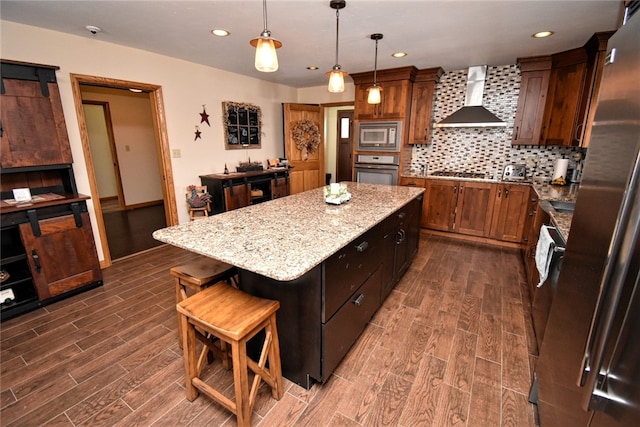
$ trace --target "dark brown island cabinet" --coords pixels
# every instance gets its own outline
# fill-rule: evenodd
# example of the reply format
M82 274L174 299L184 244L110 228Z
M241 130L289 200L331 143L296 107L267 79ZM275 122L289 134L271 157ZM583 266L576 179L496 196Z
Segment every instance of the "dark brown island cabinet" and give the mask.
M86 203L88 197L78 193L73 172L71 153L55 73L59 67L2 60L0 96L1 109L0 144L2 155L0 163L0 241L1 245L0 260L1 279L0 288L0 319L4 320L102 284L102 276ZM16 201L15 189L28 190L31 200Z
M281 305L277 318L281 349L283 375L292 381L308 389L316 382L325 382L341 361L365 328L367 324L408 268L418 249L420 228L420 214L423 198L421 194L387 217L324 261L299 278L288 282L278 281L247 270L240 269L240 287L250 294L280 301Z

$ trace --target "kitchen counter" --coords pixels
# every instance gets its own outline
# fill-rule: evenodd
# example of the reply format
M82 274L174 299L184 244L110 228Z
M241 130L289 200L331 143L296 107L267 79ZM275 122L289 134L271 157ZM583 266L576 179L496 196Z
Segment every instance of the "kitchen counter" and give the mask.
M348 182L347 187L352 196L351 200L341 205L328 205L324 199L323 187L316 189L187 223L158 230L152 234L155 239L194 252L211 257L249 271L280 281L289 281L299 278L350 242L422 193L425 189L419 188L368 184Z
M568 238L572 220L573 213L558 212L549 205L546 205L542 202L549 201L562 201L575 202L579 188L579 184L573 184L566 186L559 186L551 185L546 181L534 181L532 185L538 196L542 208L548 207L544 210L550 215L552 223L555 225L565 242Z

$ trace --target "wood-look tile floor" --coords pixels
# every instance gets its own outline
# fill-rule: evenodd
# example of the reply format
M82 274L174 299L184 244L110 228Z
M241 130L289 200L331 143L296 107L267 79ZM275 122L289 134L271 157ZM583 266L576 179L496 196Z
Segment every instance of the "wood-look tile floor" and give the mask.
M265 387L261 388L252 418L254 426L534 426L534 407L526 401L535 351L520 252L501 249L423 234L419 251L410 268L329 380L308 390L285 380L285 396L276 402ZM236 425L235 417L203 395L191 403L184 398L182 354L177 344L174 286L167 269L198 256L167 245L117 262L104 271L105 286L1 323L0 418L1 426L201 426ZM207 367L209 379L232 394L232 375L216 361Z

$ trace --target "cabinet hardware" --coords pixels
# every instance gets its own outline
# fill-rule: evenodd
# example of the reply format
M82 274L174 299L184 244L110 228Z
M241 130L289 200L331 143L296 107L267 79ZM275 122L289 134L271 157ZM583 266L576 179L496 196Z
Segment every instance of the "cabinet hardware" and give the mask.
M519 138L519 126L517 126L515 131L515 135L514 139L516 142Z
M4 136L3 135L3 129L2 122L0 119L0 137Z
M577 124L575 135L574 133L574 139L579 142L581 142L582 138L581 137L581 130L584 126L584 122Z
M424 133L423 140L427 140L428 132L428 128L424 128Z
M38 237L42 235L38 220L36 210L34 209L29 209L31 210L27 210L27 215L29 219L29 221L31 225L34 236Z
M35 266L36 272L40 272L42 268L40 259L38 254L36 250L34 248L31 253Z
M363 300L365 299L365 295L364 294L360 294L353 302L354 305L358 306L358 307L362 305Z
M453 192L456 193L457 193L458 189L457 185L453 187Z
M356 251L359 252L363 252L367 249L369 245L367 241L363 241L363 242L356 246Z
M406 216L406 212L401 212L398 214L398 218L400 219L404 219Z
M81 208L79 204L77 203L71 203L70 207L74 216L75 224L77 228L81 228L83 224L82 221L81 212Z
M501 198L502 188L499 188L498 191L497 198L499 199Z
M506 188L504 194L505 199L508 198L509 192L508 188L507 190Z

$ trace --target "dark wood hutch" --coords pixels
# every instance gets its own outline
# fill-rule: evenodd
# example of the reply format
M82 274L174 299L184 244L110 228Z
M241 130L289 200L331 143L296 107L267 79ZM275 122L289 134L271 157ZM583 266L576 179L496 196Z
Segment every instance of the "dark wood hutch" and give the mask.
M3 280L0 284L0 314L4 320L102 284L102 277L86 203L89 197L78 193L73 172L71 152L55 72L59 67L2 60L0 98L2 105L0 116L0 145L2 152L0 163L0 223L1 241L0 266ZM28 189L32 199L18 202L14 197L13 189Z

